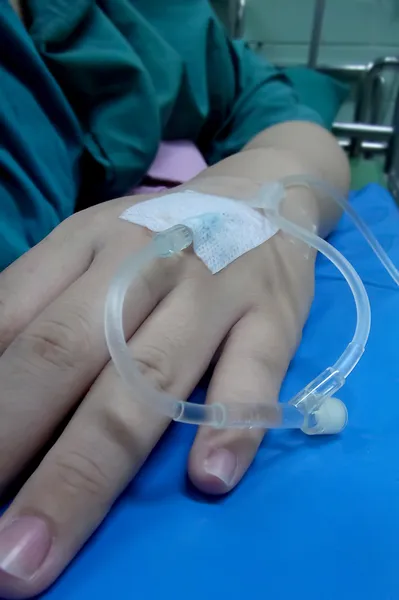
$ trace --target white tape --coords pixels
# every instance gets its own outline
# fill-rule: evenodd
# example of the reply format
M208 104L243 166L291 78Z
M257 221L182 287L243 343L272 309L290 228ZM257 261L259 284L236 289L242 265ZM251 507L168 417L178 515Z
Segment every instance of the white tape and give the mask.
M189 227L193 232L193 249L196 254L214 275L242 255L267 241L276 233L277 229L268 219L252 208L241 202L218 196L188 190L151 199L128 208L119 218L145 227L154 232L163 231L178 224L183 224Z

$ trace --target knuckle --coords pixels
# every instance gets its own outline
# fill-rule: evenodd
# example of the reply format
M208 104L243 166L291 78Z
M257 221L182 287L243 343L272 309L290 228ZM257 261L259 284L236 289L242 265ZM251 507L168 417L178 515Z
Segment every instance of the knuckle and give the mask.
M166 350L154 345L147 345L141 347L134 355L135 360L141 373L146 377L148 377L158 390L167 392L169 391L173 382L173 376L170 355Z
M12 326L11 322L7 319L2 319L0 316L0 356L2 355L13 340L18 329ZM0 303L1 305L1 298ZM1 306L0 309L1 312Z
M0 357L13 340L18 332L19 318L18 320L17 315L13 315L11 309L11 304L10 299L7 293L7 289L6 280L3 279L5 275L4 272L1 276L0 291Z
M298 342L298 337L300 334L300 329L292 316L285 310L276 308L268 315L264 315L260 318L260 322L267 332L267 342L262 350L260 354L263 355L265 363L276 372L287 362Z
M49 233L39 244L43 250L48 252L52 251L52 248L67 245L71 246L77 244L81 238L82 227L86 224L82 222L81 213L76 213L69 216Z
M158 296L158 291L162 284L160 280L161 278L166 276L166 269L162 269L162 266L157 261L151 271L144 269L141 270L138 276L139 285L144 296L150 301ZM165 265L167 269L170 267L169 263ZM131 291L134 293L134 290Z
M104 205L98 205L90 209L90 227L92 231L96 233L96 245L99 249L103 249L106 245L115 243L120 247L124 247L126 251L134 250L150 241L153 235L151 231L138 225L128 223L122 219L118 221L118 226L113 228L109 228L110 216L114 214L116 209L118 217L123 211L124 205L118 201L118 198L109 203ZM132 234L132 227L135 232Z
M294 295L288 294L284 291L276 294L272 294L266 290L264 290L255 296L251 308L261 318L266 317L269 329L273 338L286 340L289 345L295 345L302 327L302 323L305 319L302 313L301 303Z
M131 397L120 393L110 401L106 401L101 408L99 416L99 422L105 437L111 441L122 453L135 473L143 463L157 441L169 423L169 419L153 413L148 407L137 402L132 402Z
M206 265L192 252L185 254L184 270L182 270L181 278L184 283L191 286L196 289L202 289L205 282L213 282L214 278Z
M79 247L82 249L81 258L82 266L88 269L91 264L94 260L96 255L96 245L94 241L93 230L90 217L90 208L73 214L68 217L60 224L45 238L39 244L47 247L47 252L51 252L53 248L61 247L74 248ZM86 232L86 237L82 236L82 231Z
M90 344L87 319L80 314L76 313L72 316L70 313L69 319L64 321L57 319L48 319L42 320L33 330L23 334L21 342L24 346L28 346L34 359L66 369L70 369L76 366L80 361L83 356L88 353Z
M104 499L107 495L107 490L111 488L109 479L99 465L96 460L78 451L74 451L58 458L56 465L56 470L58 479L62 490L70 497L74 497L83 494L95 497L97 499Z
M70 215L51 232L44 241L53 239L58 241L61 237L68 240L72 239L76 239L76 236L81 228L90 224L90 216L91 218L90 210L84 210L82 211L76 212Z
M106 210L104 210L102 205L93 207L90 209L90 227L97 235L97 240L102 238L102 236L112 235L112 229L109 228L109 212ZM100 244L100 248L103 246Z
M295 348L299 343L302 331L303 324L305 320L305 317L301 308L300 303L291 298L285 297L280 303L279 311L276 308L276 325L278 325L282 335L291 349Z

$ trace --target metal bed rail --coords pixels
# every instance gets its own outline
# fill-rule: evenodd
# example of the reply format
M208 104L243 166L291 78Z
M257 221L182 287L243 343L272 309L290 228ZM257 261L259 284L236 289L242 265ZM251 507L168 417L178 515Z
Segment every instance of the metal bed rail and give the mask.
M394 110L393 127L393 134L390 141L390 147L387 160L388 184L390 191L395 198L399 203L399 93L398 93Z
M389 150L392 136L394 131L392 126L372 125L365 123L352 123L336 122L333 126L333 132L339 140L341 146L349 151L354 142L359 143L360 150L362 154L382 154L386 156Z
M333 131L339 140L341 146L347 150L351 157L363 156L369 158L377 153L385 156L385 169L388 175L388 181L391 192L399 201L399 92L397 96L392 126L385 126L379 123L381 112L380 108L382 103L383 74L388 70L394 70L399 72L399 57L391 56L383 57L364 65L355 65L351 64L338 66L319 64L319 55L326 5L326 0L315 0L308 55L307 66L340 79L356 83L356 91L353 122L346 123L336 122L333 127ZM232 33L234 37L243 37L244 33L246 4L248 0L231 0L235 9L235 15ZM263 47L263 42L249 41L249 45L258 51Z

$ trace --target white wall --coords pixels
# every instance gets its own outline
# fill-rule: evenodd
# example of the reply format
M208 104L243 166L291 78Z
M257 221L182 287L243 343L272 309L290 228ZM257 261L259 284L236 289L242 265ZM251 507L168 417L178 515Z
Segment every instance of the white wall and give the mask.
M399 54L399 0L327 0L327 5L324 22L322 42L320 52L320 62L332 64L353 63L366 63L380 55ZM314 4L314 0L247 0L245 35L246 39L266 42L265 50L269 58L274 61L288 63L305 63L307 54Z
M399 56L399 0L326 0L326 8L318 64L336 65L353 64L367 64L380 56L394 55ZM262 47L258 50L270 61L281 64L306 64L311 33L315 0L247 0L244 27L244 38L252 42L262 42ZM381 117L382 122L391 123L393 102L398 90L399 76L394 77L392 73L385 73L384 78L384 87ZM234 20L234 16L239 0L211 0L219 15L231 29ZM343 108L338 118L345 121L352 120L354 106L352 98Z
M318 64L336 65L351 64L366 64L381 56L399 55L399 0L326 0L326 8ZM287 64L305 64L307 60L315 0L247 0L244 36L249 41L263 42L261 51L272 62ZM394 77L392 73L387 73L384 77L384 86L381 121L387 123L391 123L393 102L397 92L399 76ZM349 101L342 109L338 119L343 120L353 120L353 101Z

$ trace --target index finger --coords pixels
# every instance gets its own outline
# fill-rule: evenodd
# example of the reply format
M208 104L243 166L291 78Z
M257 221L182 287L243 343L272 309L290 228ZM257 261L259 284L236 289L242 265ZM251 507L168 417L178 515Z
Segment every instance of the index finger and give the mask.
M87 271L94 257L94 251L90 237L82 235L80 231L76 232L69 224L55 230L39 244L16 261L0 275L0 356L18 333L48 305L82 275Z
M145 196L136 196L112 200L100 206L94 207L71 216L60 225L41 242L17 260L0 275L0 356L15 337L53 301L67 289L88 270L100 248L104 246L111 236L118 233L120 226L113 227L112 222L118 226L118 217L128 205L144 200ZM141 244L134 244L135 234L128 236L132 243L132 252Z
M104 305L108 284L119 263L130 253L132 244L119 240L119 246L99 253L89 269L21 332L5 351L0 361L0 379L6 392L1 399L0 439L2 451L0 455L0 490L18 472L49 437L56 426L82 397L86 391L102 370L109 358L104 336L103 323ZM131 336L162 298L173 288L179 275L180 257L179 262L173 260L166 265L154 262L147 274L138 278L129 289L125 313L125 325L127 334ZM143 234L137 236L136 243L143 240ZM121 222L121 231L127 224Z

